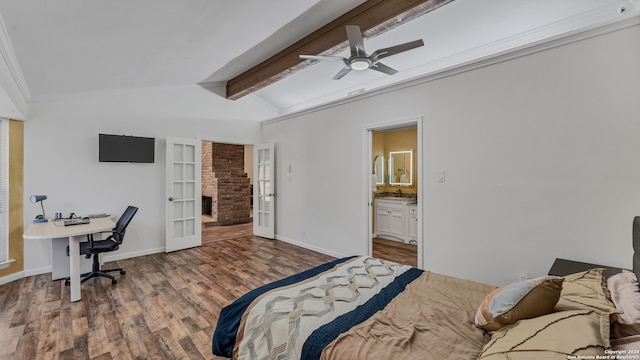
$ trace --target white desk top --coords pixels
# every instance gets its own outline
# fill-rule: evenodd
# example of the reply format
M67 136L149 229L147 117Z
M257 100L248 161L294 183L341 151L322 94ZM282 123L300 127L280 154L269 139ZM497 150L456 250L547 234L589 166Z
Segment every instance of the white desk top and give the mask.
M115 227L115 223L111 217L106 217L91 219L90 223L70 226L64 226L63 221L52 221L41 223L32 223L23 234L23 239L47 239L56 238L77 236L111 230Z

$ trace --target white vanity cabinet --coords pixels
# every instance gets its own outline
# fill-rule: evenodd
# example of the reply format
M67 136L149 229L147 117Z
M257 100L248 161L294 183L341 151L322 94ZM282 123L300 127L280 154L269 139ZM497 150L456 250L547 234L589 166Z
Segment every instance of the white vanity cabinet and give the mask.
M418 222L417 209L417 205L413 204L409 204L407 207L408 219L408 224L407 229L408 227L408 233L407 235L408 239L408 243L417 245Z
M375 198L375 218L374 223L376 236L386 239L409 243L412 238L417 244L417 213L414 211L416 222L412 224L410 221L412 212L411 209L418 209L414 204L408 204L416 200L409 198Z

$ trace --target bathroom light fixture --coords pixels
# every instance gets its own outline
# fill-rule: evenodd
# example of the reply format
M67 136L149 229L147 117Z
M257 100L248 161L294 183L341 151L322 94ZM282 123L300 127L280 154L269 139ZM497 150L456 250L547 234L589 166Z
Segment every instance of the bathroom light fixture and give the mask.
M40 202L42 210L42 215L38 215L33 222L36 223L47 222L48 220L46 219L45 212L43 204L43 201L47 199L47 195L32 195L30 198L31 202L34 203Z

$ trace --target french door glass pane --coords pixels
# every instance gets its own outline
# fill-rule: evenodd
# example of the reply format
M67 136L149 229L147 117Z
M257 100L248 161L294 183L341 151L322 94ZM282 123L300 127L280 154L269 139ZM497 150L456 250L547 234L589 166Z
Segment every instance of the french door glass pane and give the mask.
M183 178L183 165L181 164L174 164L174 168L173 175L174 179L172 180L182 180Z
M183 146L179 144L175 144L173 148L173 157L174 161L179 162L183 161L184 158L183 153Z
M182 237L184 232L183 229L183 221L181 220L175 220L173 223L174 234L174 238L178 238Z
M183 202L179 201L175 201L173 202L174 206L174 217L175 219L179 219L184 218L184 213L183 208L184 210Z
M185 169L184 180L192 181L195 180L195 165L193 164L185 164Z
M187 201L183 202L185 203L184 209L185 207L185 212L184 217L187 218L194 218L195 216L194 210L195 208L195 201L193 201L189 200L191 201Z
M185 221L185 232L184 236L191 236L195 234L195 222L193 219L189 219Z
M190 145L186 145L188 146L185 146L184 157L184 161L187 162L195 162L195 147Z
M182 198L189 199L194 199L195 197L195 183L185 183L184 186L185 189L184 196L182 196Z

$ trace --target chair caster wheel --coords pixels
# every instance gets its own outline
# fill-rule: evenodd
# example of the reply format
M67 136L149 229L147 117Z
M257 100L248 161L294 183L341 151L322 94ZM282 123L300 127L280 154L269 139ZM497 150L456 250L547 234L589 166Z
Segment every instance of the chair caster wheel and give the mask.
M70 286L70 281L69 279L65 279L64 284L66 286Z
M125 275L126 273L126 271L125 270L121 270L120 273L120 275Z
M115 279L112 280L112 285L113 285L117 284L117 280Z

